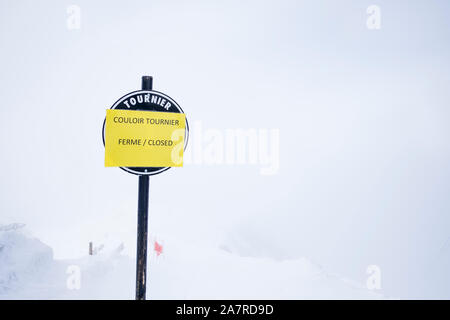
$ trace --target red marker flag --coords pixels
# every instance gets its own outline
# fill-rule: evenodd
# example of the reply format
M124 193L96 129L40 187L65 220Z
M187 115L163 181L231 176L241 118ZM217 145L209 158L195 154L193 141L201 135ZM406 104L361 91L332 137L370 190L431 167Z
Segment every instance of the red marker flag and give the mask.
M154 251L156 252L157 256L161 255L163 252L163 246L161 245L155 240L154 245Z

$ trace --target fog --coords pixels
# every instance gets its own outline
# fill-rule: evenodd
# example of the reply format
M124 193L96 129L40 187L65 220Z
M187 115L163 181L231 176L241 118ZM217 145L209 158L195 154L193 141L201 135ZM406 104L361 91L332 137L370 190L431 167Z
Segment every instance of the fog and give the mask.
M368 1L319 1L192 1L130 1L126 3L106 1L0 1L0 90L2 102L0 117L1 178L0 223L25 222L34 235L53 248L56 258L77 258L87 253L88 243L124 243L128 255L135 255L138 177L116 168L105 168L102 129L105 112L120 96L140 88L140 76L153 75L154 89L168 94L181 105L191 126L185 165L150 178L150 234L161 238L170 237L190 244L218 248L225 245L241 255L285 259L305 257L333 272L365 284L368 265L379 265L382 276L382 293L389 297L450 298L450 277L446 271L450 263L449 228L450 147L449 136L450 30L448 21L450 5L443 1L376 1L381 10L381 30L371 30L366 26ZM279 132L279 143L270 145L279 166L272 174L261 174L262 163L209 163L195 160L198 154L206 151L216 136L235 129ZM81 9L80 29L68 28L68 6L74 4Z

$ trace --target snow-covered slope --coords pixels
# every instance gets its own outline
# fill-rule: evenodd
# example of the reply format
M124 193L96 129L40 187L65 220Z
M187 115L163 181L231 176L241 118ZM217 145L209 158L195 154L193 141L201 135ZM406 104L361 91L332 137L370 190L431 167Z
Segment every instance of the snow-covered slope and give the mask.
M353 282L329 274L321 268L304 258L287 260L244 256L236 254L225 246L218 248L200 247L171 239L165 239L163 254L158 256L153 252L149 252L149 264L148 299L296 299L327 298L374 299L382 297ZM10 226L0 229L0 299L134 299L135 260L122 254L121 247L111 251L103 250L98 254L74 260L54 260L51 248L26 233L23 228ZM76 284L79 279L79 289Z

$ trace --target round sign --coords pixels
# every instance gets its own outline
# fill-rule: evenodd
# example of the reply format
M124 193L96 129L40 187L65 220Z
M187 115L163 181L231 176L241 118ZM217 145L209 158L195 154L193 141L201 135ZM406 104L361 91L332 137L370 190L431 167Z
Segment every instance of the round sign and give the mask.
M184 113L180 106L170 97L160 92L152 90L139 90L127 94L120 98L112 105L111 109L133 110L146 111L169 112L180 113ZM132 174L141 175L156 175L169 169L171 167L122 167L120 168ZM189 135L189 126L186 118L186 128L184 149L186 149ZM105 118L102 131L103 144L105 145L105 128L106 118Z

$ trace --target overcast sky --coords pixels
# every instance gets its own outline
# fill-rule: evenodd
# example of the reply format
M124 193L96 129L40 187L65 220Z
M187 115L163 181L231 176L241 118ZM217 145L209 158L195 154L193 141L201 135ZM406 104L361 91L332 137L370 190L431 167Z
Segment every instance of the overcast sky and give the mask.
M101 131L106 109L127 92L139 89L141 75L154 76L154 89L166 93L181 105L191 126L200 130L258 129L279 129L279 171L272 175L260 175L260 165L212 165L189 163L182 168L174 168L150 179L150 234L218 247L222 244L245 243L250 253L279 258L306 257L332 271L365 282L367 265L380 265L385 292L394 295L416 295L421 291L450 297L450 276L443 271L450 261L450 197L449 87L450 79L450 4L446 1L223 1L126 1L0 1L0 96L2 100L0 115L1 180L0 223L25 222L34 235L52 247L57 258L78 257L87 253L87 242L125 242L128 254L134 255L138 178L117 168L105 168ZM380 30L368 30L366 9L374 3L381 9ZM68 6L75 4L81 9L80 29L67 28ZM187 153L207 147L209 141L192 130Z

